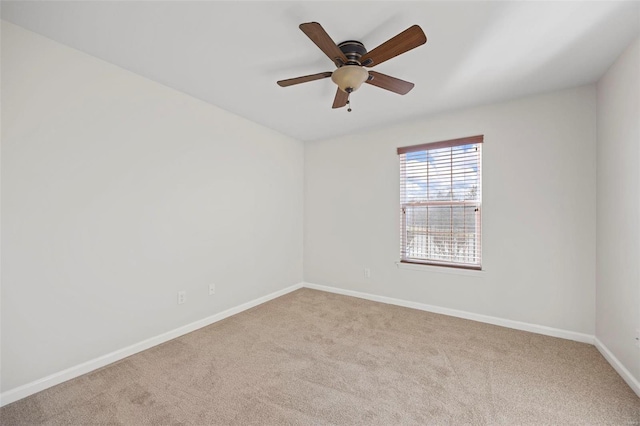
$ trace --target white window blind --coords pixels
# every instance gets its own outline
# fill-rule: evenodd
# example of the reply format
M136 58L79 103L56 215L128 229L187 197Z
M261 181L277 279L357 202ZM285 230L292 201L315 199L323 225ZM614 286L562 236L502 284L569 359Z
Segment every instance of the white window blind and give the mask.
M401 252L401 262L430 264L475 269L481 269L481 213L482 208L481 173L481 158L483 135L458 139L398 148L400 164Z

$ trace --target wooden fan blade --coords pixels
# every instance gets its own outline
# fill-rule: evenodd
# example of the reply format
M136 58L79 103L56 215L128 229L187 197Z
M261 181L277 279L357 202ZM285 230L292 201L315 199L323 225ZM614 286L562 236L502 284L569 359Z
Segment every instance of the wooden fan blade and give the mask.
M294 78L283 80L278 81L277 84L282 87L285 87L298 84L330 77L332 74L332 72L324 72L321 73Z
M385 42L363 56L360 61L363 66L372 67L392 58L415 48L425 43L427 39L421 28L417 25L414 25Z
M414 84L397 78L373 71L369 71L369 75L374 77L371 79L364 82L399 94L404 95L414 88Z
M332 108L334 109L344 107L347 103L349 95L345 92L343 91L339 88L337 88L337 91L334 100Z
M302 23L299 27L336 65L338 67L347 62L347 59L344 53L338 48L336 44L326 32L320 24L316 22L312 22L310 23ZM341 63L337 60L342 60L342 64Z

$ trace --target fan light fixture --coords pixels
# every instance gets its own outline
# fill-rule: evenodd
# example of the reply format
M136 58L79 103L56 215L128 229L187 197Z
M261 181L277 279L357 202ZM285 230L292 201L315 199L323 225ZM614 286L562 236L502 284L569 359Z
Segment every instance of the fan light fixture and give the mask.
M332 81L337 84L340 89L346 93L350 93L357 90L369 77L368 71L362 67L357 65L344 65L333 72L331 76Z

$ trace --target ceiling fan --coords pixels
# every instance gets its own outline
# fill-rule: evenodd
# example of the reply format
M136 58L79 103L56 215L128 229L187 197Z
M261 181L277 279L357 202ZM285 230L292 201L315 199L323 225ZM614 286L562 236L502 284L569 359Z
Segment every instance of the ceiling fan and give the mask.
M330 77L338 87L334 100L332 108L340 108L350 103L349 98L350 94L358 89L364 82L402 95L407 93L414 87L413 83L373 71L367 71L365 67L371 68L390 59L426 43L427 39L423 31L418 25L414 25L372 50L369 53L361 42L351 40L336 44L319 23L314 22L300 24L299 28L333 61L337 69L331 73L331 71L278 81L278 86L285 87ZM348 111L352 111L349 106Z

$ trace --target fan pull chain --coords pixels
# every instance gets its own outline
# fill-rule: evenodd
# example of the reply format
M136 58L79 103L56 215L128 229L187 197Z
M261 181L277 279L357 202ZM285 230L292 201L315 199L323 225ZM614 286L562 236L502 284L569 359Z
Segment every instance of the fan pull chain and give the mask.
M350 112L352 111L351 106L350 99L350 95L347 100L347 104L348 108L347 111Z

